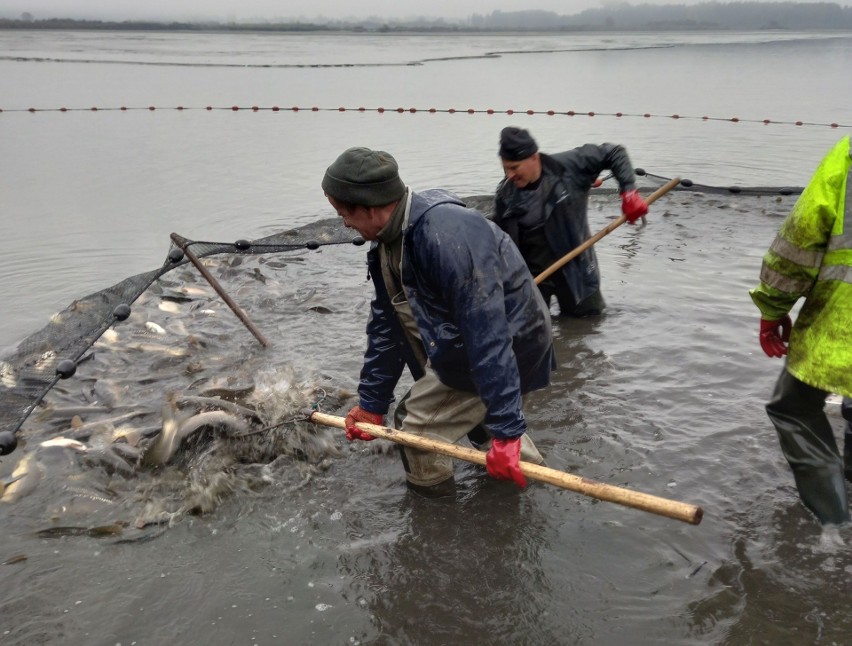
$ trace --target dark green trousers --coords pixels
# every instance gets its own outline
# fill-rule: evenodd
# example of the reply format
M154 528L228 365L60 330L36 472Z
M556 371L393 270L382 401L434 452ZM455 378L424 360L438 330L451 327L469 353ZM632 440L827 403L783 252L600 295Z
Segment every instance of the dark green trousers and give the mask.
M852 483L852 398L848 397L844 397L841 408L842 415L845 421L844 444L844 460L846 479Z
M767 413L776 428L782 450L792 470L800 498L807 508L811 510L822 524L841 524L850 520L844 474L844 464L837 447L832 427L824 412L825 400L829 393L805 384L788 373L785 367L776 383L772 398L766 406Z

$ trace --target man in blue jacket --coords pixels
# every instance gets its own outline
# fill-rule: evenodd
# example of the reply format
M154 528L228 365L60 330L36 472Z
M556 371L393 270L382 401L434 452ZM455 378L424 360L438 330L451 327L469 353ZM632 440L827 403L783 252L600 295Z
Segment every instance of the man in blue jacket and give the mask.
M532 274L536 276L591 237L587 217L587 201L590 190L601 171L610 170L618 183L622 199L622 212L631 224L647 213L649 207L636 190L634 170L625 148L614 144L587 144L571 150L550 155L540 153L537 144L527 130L514 127L506 127L501 131L499 152L505 176L496 191L494 221L509 235L519 248ZM580 317L600 314L606 305L600 291L600 273L594 248L589 248L538 285L547 305L555 294L562 316Z
M374 440L355 426L356 421L380 424L394 399L394 389L406 365L416 381L396 408L394 425L404 431L454 443L480 425L488 431L487 471L493 478L513 480L520 488L526 485L518 460L541 463L543 459L526 433L526 421L522 411L522 395L548 385L555 364L549 312L517 248L505 233L476 211L467 208L458 198L445 190L410 191L399 177L397 163L389 153L363 148L348 148L329 166L321 183L326 196L344 223L372 243L366 260L376 290L367 327L368 344L359 383L359 402L346 417L347 439ZM428 495L448 493L454 488L452 458L403 447L403 461L409 486Z

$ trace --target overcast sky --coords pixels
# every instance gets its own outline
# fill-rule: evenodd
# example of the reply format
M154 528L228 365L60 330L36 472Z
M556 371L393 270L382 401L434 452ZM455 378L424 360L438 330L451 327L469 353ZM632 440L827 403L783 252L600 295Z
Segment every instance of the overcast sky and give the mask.
M62 0L0 0L0 17L16 18L27 11L37 19L57 17L117 20L140 19L194 20L207 19L222 21L275 20L286 18L315 18L320 16L334 19L378 17L395 18L426 17L456 19L467 17L475 13L486 14L496 10L508 12L535 9L553 11L560 14L576 14L586 9L618 4L618 0L361 0L355 2L344 0ZM636 0L630 4L697 4L699 0ZM846 7L848 0L840 0L838 4Z

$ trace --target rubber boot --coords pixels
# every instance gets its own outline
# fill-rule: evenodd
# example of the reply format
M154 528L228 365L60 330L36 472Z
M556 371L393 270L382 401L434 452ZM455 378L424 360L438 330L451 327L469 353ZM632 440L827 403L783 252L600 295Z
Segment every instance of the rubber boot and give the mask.
M560 316L565 317L582 318L601 315L605 309L606 305L601 292L598 291L577 304L575 304L567 299L572 297L564 297L559 299L560 309Z
M435 485L428 486L418 485L406 480L406 483L409 490L418 495L428 499L434 499L452 497L456 497L456 485L454 477L448 479Z
M845 421L844 444L844 471L846 480L852 483L852 398L844 396L841 407L841 414Z
M825 399L828 393L803 383L788 373L785 367L776 384L772 398L766 406L767 413L776 428L782 451L793 472L800 499L822 524L840 524L850 521L843 465L834 437L833 429L824 412Z

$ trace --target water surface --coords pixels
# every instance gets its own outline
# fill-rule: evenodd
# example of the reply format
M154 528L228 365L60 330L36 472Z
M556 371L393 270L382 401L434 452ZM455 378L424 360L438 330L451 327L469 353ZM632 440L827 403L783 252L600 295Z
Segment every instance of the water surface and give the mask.
M559 368L549 389L533 396L526 415L550 466L601 481L699 505L706 515L697 527L539 484L522 492L459 463L457 498L433 502L410 496L394 449L346 442L337 434L305 436L337 447L323 464L285 455L258 484L244 468L240 486L221 494L208 514L179 514L160 531L132 531L147 502L187 494L193 479L179 470L125 477L96 466L81 470L67 453L44 457L49 474L28 497L1 507L4 536L0 625L4 643L390 643L706 644L844 643L849 632L849 550L820 547L820 529L800 504L763 407L781 365L763 355L756 340L757 314L746 293L757 279L761 259L794 197L674 193L654 204L646 227L622 227L597 244L609 313L597 320L553 321ZM38 33L3 33L0 195L4 241L1 344L10 347L76 298L162 263L173 231L206 241L256 238L332 216L318 185L325 167L350 144L388 149L399 159L403 179L416 190L438 185L468 196L489 193L498 182L497 136L505 124L529 126L545 152L603 140L625 144L637 167L712 185L803 186L821 157L849 128L763 124L761 120L850 124L849 37L835 34L558 35L347 37L343 36ZM116 329L130 344L148 340L146 321L170 330L164 343L192 351L171 361L121 350L101 351L53 396L64 405L80 401L94 381L126 385L123 405L157 414L169 392L187 393L200 376L261 384L268 403L295 408L306 400L333 414L344 412L356 387L371 287L365 280L364 248L343 246L238 264L212 263L218 277L274 344L265 351L213 295L176 313L163 311L156 293L135 308L134 318ZM128 522L124 535L45 537L37 532L64 524L105 525ZM593 231L618 216L618 200L603 195L589 209ZM496 109L503 113L377 113L378 106ZM158 109L19 113L16 109L123 105ZM38 439L68 427L34 416L25 431ZM198 472L209 476L222 452L198 446ZM203 109L207 106L320 106L321 111ZM602 113L590 116L504 114L507 108ZM27 452L24 446L0 463L5 476ZM205 287L199 276L183 270L174 283ZM694 117L611 116L616 112ZM73 488L102 492L84 500ZM753 121L701 120L704 115Z

